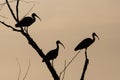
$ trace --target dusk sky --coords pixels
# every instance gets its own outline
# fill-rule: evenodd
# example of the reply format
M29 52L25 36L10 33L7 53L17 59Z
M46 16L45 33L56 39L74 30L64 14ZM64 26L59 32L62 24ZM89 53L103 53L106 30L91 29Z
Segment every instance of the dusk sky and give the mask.
M61 45L60 48L58 57L54 61L54 66L58 74L63 70L64 66L64 62L66 59L67 63L68 63L77 52L74 51L74 48L84 39L89 37L92 38L92 33L94 32L99 36L100 40L96 39L94 43L88 48L88 57L90 61L85 76L85 80L119 80L120 78L120 52L119 54L120 46L120 35L119 37L120 31L120 1L118 0L21 0L20 2L19 11L19 15L22 19L35 3L36 4L32 10L26 15L30 17L33 12L37 14L42 20L42 22L38 19L36 17L36 22L32 25L29 28L29 33L31 36L36 42L45 54L49 51L55 48L56 48L56 41L59 40L65 45L65 50ZM4 25L0 24L0 35L1 39L0 44L0 80L17 80L19 72L19 67L17 63L16 58L20 61L21 71L20 80L23 80L23 78L27 70L28 65L30 59L30 69L27 75L25 80L53 80L53 79L45 64L46 63L42 63L42 60L37 53L28 43L24 36L19 33L16 32L11 30L10 28L6 28ZM69 66L66 70L66 72L64 80L79 80L81 76L82 70L84 65L85 57L84 52L84 48L75 59ZM14 26L16 23L9 11L7 5L2 6L4 7L0 6L0 20L1 21L3 21L8 24ZM14 11L15 11L15 8L16 2L12 2L11 4ZM6 1L4 0L0 0L0 3L4 3ZM29 3L28 3L24 1L33 1ZM2 16L7 17L5 18L1 17Z

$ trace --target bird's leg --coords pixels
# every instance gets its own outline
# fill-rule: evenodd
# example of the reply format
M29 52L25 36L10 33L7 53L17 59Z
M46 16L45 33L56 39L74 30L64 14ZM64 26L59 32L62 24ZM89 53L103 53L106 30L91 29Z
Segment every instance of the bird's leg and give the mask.
M85 49L85 58L88 59L87 56L87 49Z
M28 33L28 27L26 27L26 33Z
M24 32L26 32L26 27L23 27Z
M52 66L54 66L53 63L53 59L52 62Z
M28 27L24 27L24 30L27 34L28 32Z

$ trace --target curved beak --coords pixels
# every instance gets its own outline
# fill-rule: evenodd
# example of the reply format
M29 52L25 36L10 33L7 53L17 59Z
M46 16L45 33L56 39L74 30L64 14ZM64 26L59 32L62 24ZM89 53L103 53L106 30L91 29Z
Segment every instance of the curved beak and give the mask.
M60 43L64 48L65 50L65 46L60 42Z
M95 34L95 35L98 39L99 41L99 37Z
M37 18L41 21L42 21L40 17L36 15Z

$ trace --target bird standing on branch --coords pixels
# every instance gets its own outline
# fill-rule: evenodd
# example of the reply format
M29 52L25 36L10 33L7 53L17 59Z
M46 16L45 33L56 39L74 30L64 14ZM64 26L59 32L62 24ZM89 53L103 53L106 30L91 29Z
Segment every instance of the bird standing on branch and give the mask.
M59 44L60 44L65 48L63 44L58 40L56 42L57 47L54 49L48 52L42 62L46 61L44 60L46 59L47 60L49 61L52 60L52 66L53 64L53 60L57 58L59 50Z
M14 25L17 27L22 27L23 28L24 26L24 31L25 29L26 33L28 33L28 27L33 24L36 20L35 16L36 17L41 20L40 21L42 20L34 13L32 13L32 17L25 17L22 19L16 24Z
M95 42L95 35L98 39L99 41L99 37L95 34L97 33L92 33L92 35L93 39L89 38L87 38L82 41L78 44L74 50L75 51L82 50L80 49L85 49L85 55L87 59L87 49L91 44Z

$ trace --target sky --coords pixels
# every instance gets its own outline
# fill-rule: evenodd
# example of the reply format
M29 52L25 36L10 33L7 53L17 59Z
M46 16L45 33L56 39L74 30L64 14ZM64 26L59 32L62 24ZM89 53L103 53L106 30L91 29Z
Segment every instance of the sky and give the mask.
M28 16L32 16L30 15L34 12L42 19L42 23L38 18L35 23L29 27L29 33L31 36L36 42L45 54L49 51L55 48L56 48L56 41L59 40L65 45L65 49L61 46L60 45L59 56L54 61L54 66L58 74L61 72L64 67L64 63L66 59L67 64L77 52L74 51L74 48L84 39L89 37L92 38L92 33L94 32L99 36L100 40L96 39L94 43L88 48L88 57L90 61L85 76L85 80L119 80L120 78L119 76L120 72L120 56L119 52L120 46L119 41L120 43L120 38L119 33L120 35L120 9L120 1L118 0L37 0L32 1L32 0L25 0L20 2L19 11L19 15L21 19L22 19L35 3L36 4L33 9L26 15ZM24 36L21 35L21 34L11 30L11 29L5 27L4 25L0 24L0 35L1 39L0 44L0 79L3 80L17 80L19 72L19 66L18 66L16 58L18 59L21 67L21 71L20 80L23 80L25 74L30 60L30 69L25 79L26 80L53 80L53 79L45 64L41 62L43 61L42 60L36 52L28 43ZM84 54L84 48L70 65L67 69L66 72L64 80L79 80L81 75L84 64L85 59ZM3 21L10 25L14 26L16 23L12 17L6 5L0 10L0 15L1 15L7 18L0 17L0 21ZM11 3L13 10L15 10L15 2ZM5 2L5 0L0 0L0 4L1 3ZM28 3L24 2L25 1L31 1L33 2ZM34 1L37 1L39 1L37 3Z

